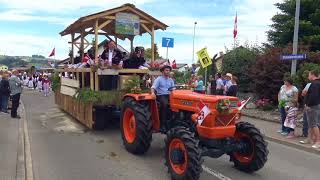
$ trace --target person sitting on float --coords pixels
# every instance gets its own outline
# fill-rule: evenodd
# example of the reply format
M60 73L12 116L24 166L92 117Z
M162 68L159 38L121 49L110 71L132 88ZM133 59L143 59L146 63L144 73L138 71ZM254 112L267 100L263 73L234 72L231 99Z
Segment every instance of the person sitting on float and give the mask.
M115 66L115 67L120 69L122 68L123 58L124 58L122 53L116 47L116 45L114 41L110 41L106 44L104 44L104 50L101 55L100 58L101 58L101 62L103 66L106 65L110 67L111 66Z
M144 48L142 47L136 47L134 53L130 54L132 55L128 59L123 62L123 68L132 69L146 69L150 66L146 63L146 61L144 57Z

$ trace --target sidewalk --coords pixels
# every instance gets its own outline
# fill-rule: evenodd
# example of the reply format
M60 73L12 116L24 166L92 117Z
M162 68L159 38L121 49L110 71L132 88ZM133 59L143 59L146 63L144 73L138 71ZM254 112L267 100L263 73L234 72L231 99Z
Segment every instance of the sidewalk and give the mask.
M25 157L22 157L24 152L23 151L23 130L22 132L23 117L19 119L15 119L11 118L9 114L0 113L0 170L0 179L12 180L21 179L24 172L23 168L21 167L22 163L21 160ZM19 106L19 116L23 116L22 108Z
M315 149L310 146L312 145L307 145L301 144L298 142L305 139L304 137L297 137L292 139L288 139L277 132L280 128L280 123L274 118L276 117L264 118L260 118L256 116L247 115L244 112L243 116L243 120L253 124L258 128L260 129L263 134L265 134L267 140L273 141L281 144L302 150L320 155L320 149ZM295 130L295 134L296 136L300 136L302 133L302 128L298 126Z

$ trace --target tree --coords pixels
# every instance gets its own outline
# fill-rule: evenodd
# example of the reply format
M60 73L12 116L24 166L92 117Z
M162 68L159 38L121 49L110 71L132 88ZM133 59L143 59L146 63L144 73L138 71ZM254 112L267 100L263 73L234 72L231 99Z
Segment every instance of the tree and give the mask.
M147 60L151 60L152 58L152 52L151 48L147 48L145 51L145 57ZM155 51L154 50L155 55L155 59L163 58L159 55L157 44L154 45Z
M234 75L238 78L238 82L237 82L240 91L252 91L253 84L253 80L251 76L251 70L255 63L255 60L258 53L254 48L244 47L240 46L240 47L234 49L228 52L224 55L222 66L222 72L223 74L230 73Z
M299 31L299 42L310 45L310 50L315 51L320 50L320 0L301 0L300 12ZM294 23L295 13L295 8L296 0L286 0L282 3L276 3L275 6L282 12L272 17L273 24L271 26L272 29L267 32L268 36L268 40L270 41L272 46L281 46L281 47L285 46L289 43L293 42Z

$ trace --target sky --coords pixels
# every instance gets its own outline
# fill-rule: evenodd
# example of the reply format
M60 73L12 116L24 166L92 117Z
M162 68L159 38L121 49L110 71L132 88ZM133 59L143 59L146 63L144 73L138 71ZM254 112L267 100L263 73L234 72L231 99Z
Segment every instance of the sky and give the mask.
M233 45L233 32L235 15L238 14L238 41L240 45L247 43L259 45L267 41L266 31L268 31L272 23L271 19L278 11L274 4L283 0L0 0L0 55L30 56L34 54L42 55L47 57L55 46L56 50L56 59L65 59L71 46L68 43L70 36L60 36L59 32L63 31L67 26L79 18L90 14L120 6L126 3L132 3L138 8L146 12L169 26L166 31L158 30L155 34L155 43L158 44L160 56L166 57L166 48L161 47L162 38L167 37L174 38L174 47L169 49L168 57L171 60L175 59L178 63L192 63L193 38L194 28L194 22L198 22L195 29L195 52L207 46L209 55L212 56L220 52L225 52L226 48L231 49ZM146 48L151 47L151 39L149 33L135 38L134 42L134 46L143 46ZM130 45L129 41L121 41L118 43L129 50ZM103 36L99 36L99 41L105 40Z

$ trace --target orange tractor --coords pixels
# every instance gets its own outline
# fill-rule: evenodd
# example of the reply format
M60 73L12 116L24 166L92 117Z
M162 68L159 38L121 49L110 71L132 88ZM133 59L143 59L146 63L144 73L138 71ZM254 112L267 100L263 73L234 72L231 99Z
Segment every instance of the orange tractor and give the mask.
M165 145L165 164L173 180L194 180L199 179L202 169L201 165L203 156L207 156L217 158L225 154L229 155L232 162L237 169L250 173L258 170L263 167L267 160L268 152L267 145L261 132L252 124L245 122L238 122L240 116L239 99L235 97L206 95L195 93L189 90L173 90L170 95L170 115L166 132ZM142 154L149 150L152 139L152 134L159 132L160 126L158 104L155 99L151 94L127 94L124 98L123 107L121 111L121 132L124 145L127 150L134 154ZM198 123L199 110L198 105L203 102L210 109L210 113L206 117L202 123Z

